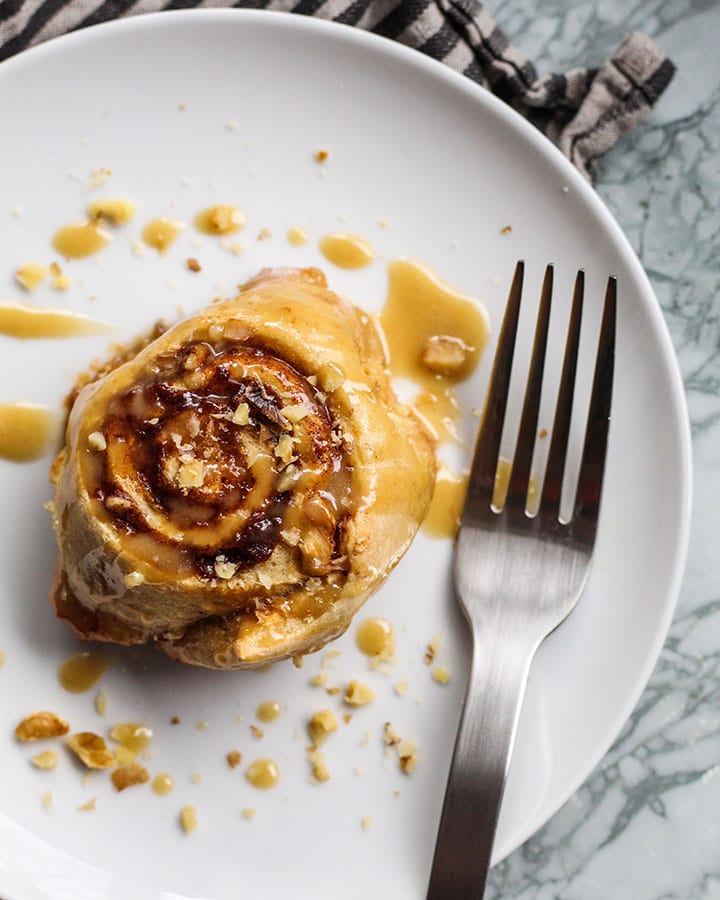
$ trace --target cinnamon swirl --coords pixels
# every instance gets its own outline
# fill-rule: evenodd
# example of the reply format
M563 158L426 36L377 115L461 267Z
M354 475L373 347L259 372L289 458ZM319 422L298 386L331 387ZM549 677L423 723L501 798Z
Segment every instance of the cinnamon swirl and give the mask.
M380 339L369 317L330 292L320 270L264 270L231 300L217 302L114 361L77 392L70 413L65 447L56 463L54 513L59 552L51 599L59 617L67 621L81 638L129 644L150 642L182 662L220 669L245 668L315 650L344 631L360 605L379 587L409 545L427 509L434 485L435 460L431 442L414 416L397 402L390 385Z

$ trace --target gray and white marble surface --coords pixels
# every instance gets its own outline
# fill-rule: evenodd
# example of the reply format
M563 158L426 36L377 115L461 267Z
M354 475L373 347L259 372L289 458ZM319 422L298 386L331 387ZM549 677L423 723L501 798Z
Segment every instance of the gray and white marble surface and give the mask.
M624 139L602 162L596 188L631 241L647 271L665 315L680 362L688 399L693 439L694 490L691 540L685 576L674 621L652 678L623 733L586 783L540 832L493 870L487 898L532 900L713 900L720 897L720 526L720 112L720 4L713 0L505 0L492 4L491 11L513 42L545 71L562 71L572 66L602 63L630 30L641 30L652 36L678 67L677 75L648 121Z

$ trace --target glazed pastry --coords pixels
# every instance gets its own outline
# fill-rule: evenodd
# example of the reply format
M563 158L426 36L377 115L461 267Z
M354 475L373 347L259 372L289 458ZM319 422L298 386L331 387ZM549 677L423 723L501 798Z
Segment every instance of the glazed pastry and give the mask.
M431 440L409 410L399 405L390 386L380 339L370 318L329 291L320 270L264 270L232 300L217 302L114 361L76 393L69 417L66 446L56 463L54 513L59 552L51 598L57 612L83 639L131 644L151 642L179 661L220 669L245 668L312 651L344 632L358 608L382 583L407 548L425 514L434 486L435 460Z

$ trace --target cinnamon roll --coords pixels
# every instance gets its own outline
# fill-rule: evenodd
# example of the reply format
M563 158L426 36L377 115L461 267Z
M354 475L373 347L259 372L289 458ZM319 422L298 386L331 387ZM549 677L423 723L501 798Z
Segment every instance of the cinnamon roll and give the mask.
M380 338L370 317L329 291L320 270L264 270L232 299L218 302L110 362L75 394L69 416L65 447L54 466L54 515L59 551L51 598L57 613L84 639L130 644L152 642L176 660L217 669L247 668L315 650L345 631L358 608L383 582L411 542L428 506L434 485L434 448L422 425L393 395Z

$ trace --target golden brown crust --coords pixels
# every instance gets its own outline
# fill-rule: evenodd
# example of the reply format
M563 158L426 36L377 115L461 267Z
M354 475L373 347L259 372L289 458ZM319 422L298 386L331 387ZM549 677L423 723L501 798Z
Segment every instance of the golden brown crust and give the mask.
M345 631L355 611L382 582L409 545L426 510L433 489L435 461L431 442L411 413L398 404L392 392L379 337L370 318L329 291L320 270L266 270L242 288L235 299L220 302L179 323L119 362L79 389L69 418L66 448L56 464L55 518L60 554L51 597L57 612L82 637L124 643L153 642L177 660L217 668L245 668L314 650Z

